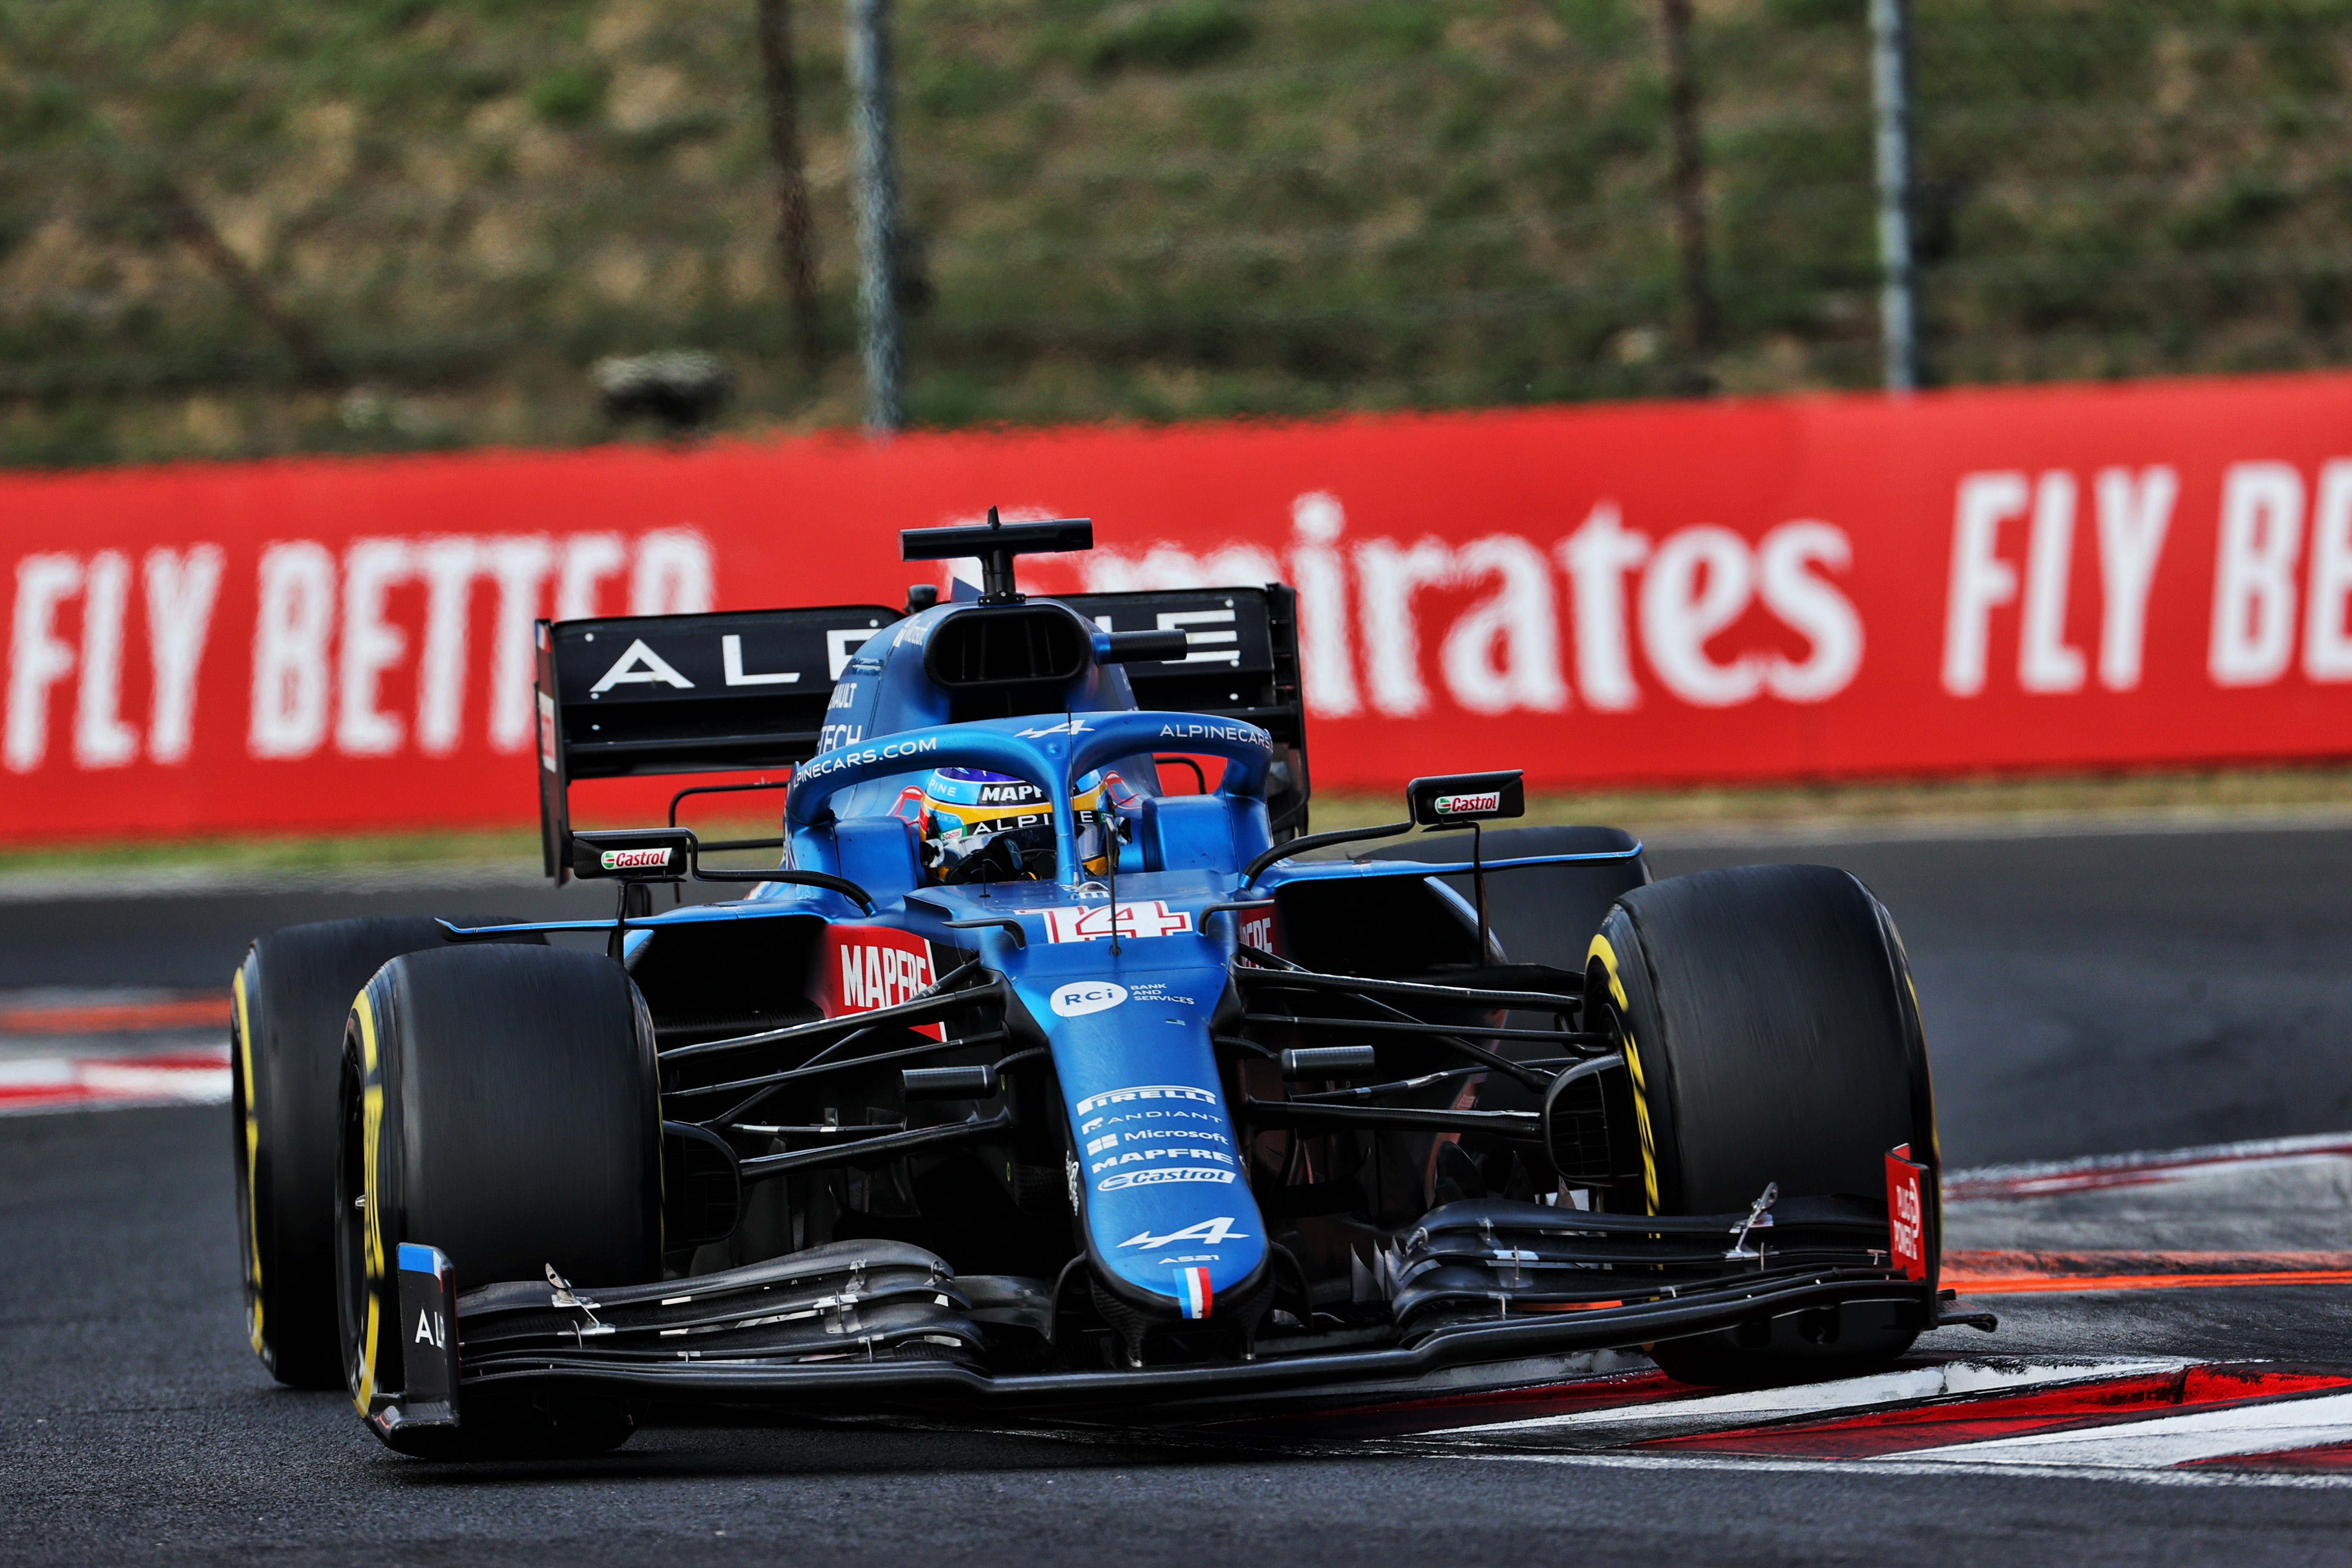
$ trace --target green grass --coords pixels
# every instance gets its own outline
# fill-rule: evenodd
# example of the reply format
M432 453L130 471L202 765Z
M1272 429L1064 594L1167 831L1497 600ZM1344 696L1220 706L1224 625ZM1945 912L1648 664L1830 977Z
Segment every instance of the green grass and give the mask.
M1860 0L1706 0L1696 32L1723 343L1695 365L1679 349L1656 6L1648 0L899 0L903 195L937 297L910 327L910 408L936 426L1467 406L1672 393L1695 369L1735 392L1869 385L1877 369L1866 45ZM727 427L749 434L852 422L859 410L840 9L828 0L794 6L821 268L824 363L799 365L782 296L750 0L51 0L0 14L0 465L604 440L585 370L602 354L700 345L727 354L741 388ZM1922 234L1933 370L1951 381L2283 368L2352 362L2352 0L1915 1ZM182 188L322 342L349 382L313 386L164 221L161 182Z

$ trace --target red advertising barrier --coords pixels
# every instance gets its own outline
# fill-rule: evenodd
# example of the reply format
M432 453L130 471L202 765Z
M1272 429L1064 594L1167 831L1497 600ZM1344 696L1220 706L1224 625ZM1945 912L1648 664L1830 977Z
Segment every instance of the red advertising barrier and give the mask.
M200 831L519 823L533 816L529 624L537 616L885 601L935 572L897 561L896 531L979 516L1092 515L1100 549L1025 563L1028 585L1046 592L1286 580L1299 588L1314 773L1318 785L1391 789L1413 773L1521 765L1537 784L1824 777L2352 754L2352 375L1344 419L1322 423L814 439L768 445L207 466L0 479L0 589L11 595L0 813L17 839Z

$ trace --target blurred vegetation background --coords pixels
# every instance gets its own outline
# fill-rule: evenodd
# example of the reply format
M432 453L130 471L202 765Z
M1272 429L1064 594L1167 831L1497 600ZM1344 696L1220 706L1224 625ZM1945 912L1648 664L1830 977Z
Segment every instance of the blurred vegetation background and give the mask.
M1472 405L1874 384L1878 361L1865 0L1696 0L1689 37L1697 88L1714 331L1694 331L1674 237L1660 0L898 0L909 418L928 426ZM613 439L591 367L606 356L688 348L719 356L735 392L715 427L744 435L855 424L859 412L841 0L22 0L0 12L0 464L41 465ZM2352 0L1913 0L1920 239L1928 377L1943 384L2314 367L2352 358ZM814 252L814 353L803 353L777 237L777 177L759 25L787 16Z

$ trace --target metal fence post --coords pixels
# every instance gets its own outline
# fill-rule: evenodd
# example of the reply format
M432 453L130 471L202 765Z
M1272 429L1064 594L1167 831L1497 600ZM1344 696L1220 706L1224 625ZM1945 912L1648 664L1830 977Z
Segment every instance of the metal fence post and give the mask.
M1693 23L1693 0L1661 0L1661 21L1665 52L1667 102L1671 152L1670 184L1676 234L1687 350L1693 362L1686 374L1704 374L1701 363L1719 347L1720 320L1712 287L1705 192L1706 169L1699 121L1699 94L1690 37Z
M1913 254L1910 216L1912 166L1907 0L1871 0L1878 236L1882 274L1882 325L1885 386L1891 391L1911 391L1918 385L1917 282Z
M858 297L863 361L866 384L866 427L876 435L895 431L904 424L900 385L903 353L896 286L897 199L890 100L889 0L848 0L848 45L860 272Z
M814 376L821 368L821 327L818 314L813 230L799 127L799 98L791 15L791 0L757 0L757 31L761 60L770 150L777 185L777 238L781 266L791 300L794 328L803 368Z

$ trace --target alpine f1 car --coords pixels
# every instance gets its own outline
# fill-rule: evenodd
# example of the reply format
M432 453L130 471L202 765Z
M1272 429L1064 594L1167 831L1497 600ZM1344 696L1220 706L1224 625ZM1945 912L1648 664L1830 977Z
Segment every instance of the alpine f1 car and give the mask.
M997 525L907 532L907 559L979 558L980 589L913 590L908 605L565 621L538 626L539 773L547 872L615 885L608 921L350 920L258 938L235 977L236 1147L251 1344L283 1382L347 1386L361 1415L394 1449L425 1455L609 1448L648 1404L875 1410L945 1405L1203 1415L1487 1378L1556 1376L1577 1353L1641 1346L1677 1377L1759 1381L1885 1362L1942 1322L1936 1141L1927 1061L1904 952L1887 911L1852 876L1822 867L1758 866L1651 881L1638 843L1613 828L1488 826L1525 812L1517 772L1417 778L1394 824L1312 834L1293 595L1285 587L1023 597L1015 556L1091 547L1087 521ZM782 796L779 837L710 843L675 823L626 832L572 829L574 780L790 768ZM746 882L740 900L660 907L654 890L687 879ZM773 867L707 866L719 850L782 850Z

